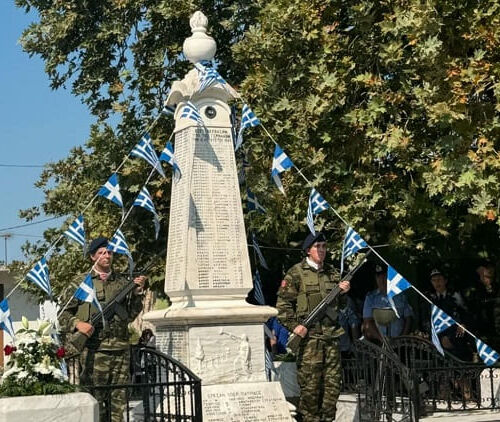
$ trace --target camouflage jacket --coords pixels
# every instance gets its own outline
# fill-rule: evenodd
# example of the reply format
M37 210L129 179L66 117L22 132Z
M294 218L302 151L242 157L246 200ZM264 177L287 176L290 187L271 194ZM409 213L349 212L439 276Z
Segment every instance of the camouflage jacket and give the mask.
M278 291L278 297L276 307L278 311L278 318L281 324L291 331L301 322L338 283L339 279L339 275L331 269L326 268L318 271L310 266L305 259L304 260L290 268L284 278ZM308 336L319 338L337 338L345 332L339 324L337 318L333 323L327 316L322 320L309 329ZM335 311L339 308L339 298L333 306Z
M92 350L123 350L129 348L129 337L128 324L133 321L142 310L142 295L135 295L132 291L127 299L121 304L126 308L127 318L122 320L116 313L111 321L107 321L106 327L97 328L87 342L85 347ZM93 304L73 298L68 306L59 318L59 322L62 340L65 344L66 336L76 333L76 324L81 321L85 322L89 322L92 316L99 311ZM107 280L103 282L97 275L92 277L97 297L102 307L111 299L130 281L123 275L112 273ZM62 303L66 303L74 293L85 276L84 274L68 288Z

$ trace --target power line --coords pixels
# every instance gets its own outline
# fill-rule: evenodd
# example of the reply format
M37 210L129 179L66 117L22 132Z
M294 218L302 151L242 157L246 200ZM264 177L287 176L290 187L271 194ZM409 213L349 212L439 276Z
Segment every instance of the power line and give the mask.
M42 168L45 166L41 165L26 165L18 164L20 165L14 164L0 164L0 167L17 168Z
M15 229L30 226L40 224L49 221L64 217L65 216L56 216L58 217L47 218L49 219L41 220L36 222L28 223L21 225L14 226L0 229L0 232Z

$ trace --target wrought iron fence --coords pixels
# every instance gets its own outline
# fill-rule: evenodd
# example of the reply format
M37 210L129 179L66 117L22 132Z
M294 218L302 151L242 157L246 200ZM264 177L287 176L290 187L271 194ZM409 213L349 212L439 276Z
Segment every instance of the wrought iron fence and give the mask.
M175 359L154 349L143 347L132 347L130 355L130 378L128 383L117 385L82 385L82 389L95 396L100 397L101 422L107 422L112 420L111 410L118 396L124 397L126 402L123 419L127 422L137 421L152 422L202 422L202 403L201 380L186 367ZM78 384L79 365L78 358L68 362L70 380Z
M361 421L376 421L397 420L418 421L421 416L439 412L466 411L472 413L479 410L500 410L500 366L488 367L481 363L463 362L447 352L444 357L439 354L432 343L419 337L406 336L393 339L385 346L380 347L365 340L355 341L355 351L352 357L343 360L343 391L357 394Z

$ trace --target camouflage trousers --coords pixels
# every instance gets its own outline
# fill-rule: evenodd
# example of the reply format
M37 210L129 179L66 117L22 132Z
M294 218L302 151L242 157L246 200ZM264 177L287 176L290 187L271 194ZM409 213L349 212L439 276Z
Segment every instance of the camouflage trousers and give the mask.
M302 416L302 422L313 422L326 421L330 422L335 419L337 401L340 393L341 382L342 376L341 372L340 353L337 339L333 339L326 341L315 338L302 340L297 358L298 380L301 391L299 403L299 412Z
M130 358L130 353L128 349L117 351L94 351L85 349L80 357L81 372L80 377L80 384L84 385L93 386L101 385L106 386L128 383L130 378L129 372ZM99 404L99 421L104 422L123 422L123 414L126 404L126 389L95 389L93 394Z

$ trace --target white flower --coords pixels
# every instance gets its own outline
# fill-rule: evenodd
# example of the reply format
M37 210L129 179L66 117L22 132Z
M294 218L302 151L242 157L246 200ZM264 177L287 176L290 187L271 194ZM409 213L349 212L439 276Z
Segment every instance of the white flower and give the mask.
M22 316L22 324L23 328L27 330L28 328L29 330L29 323L28 319L24 316Z
M21 380L22 379L29 378L30 376L30 375L27 370L24 370L20 371L17 375L17 379Z
M21 371L21 368L18 367L14 365L13 367L5 371L2 376L2 379L5 379L11 375L15 374Z

